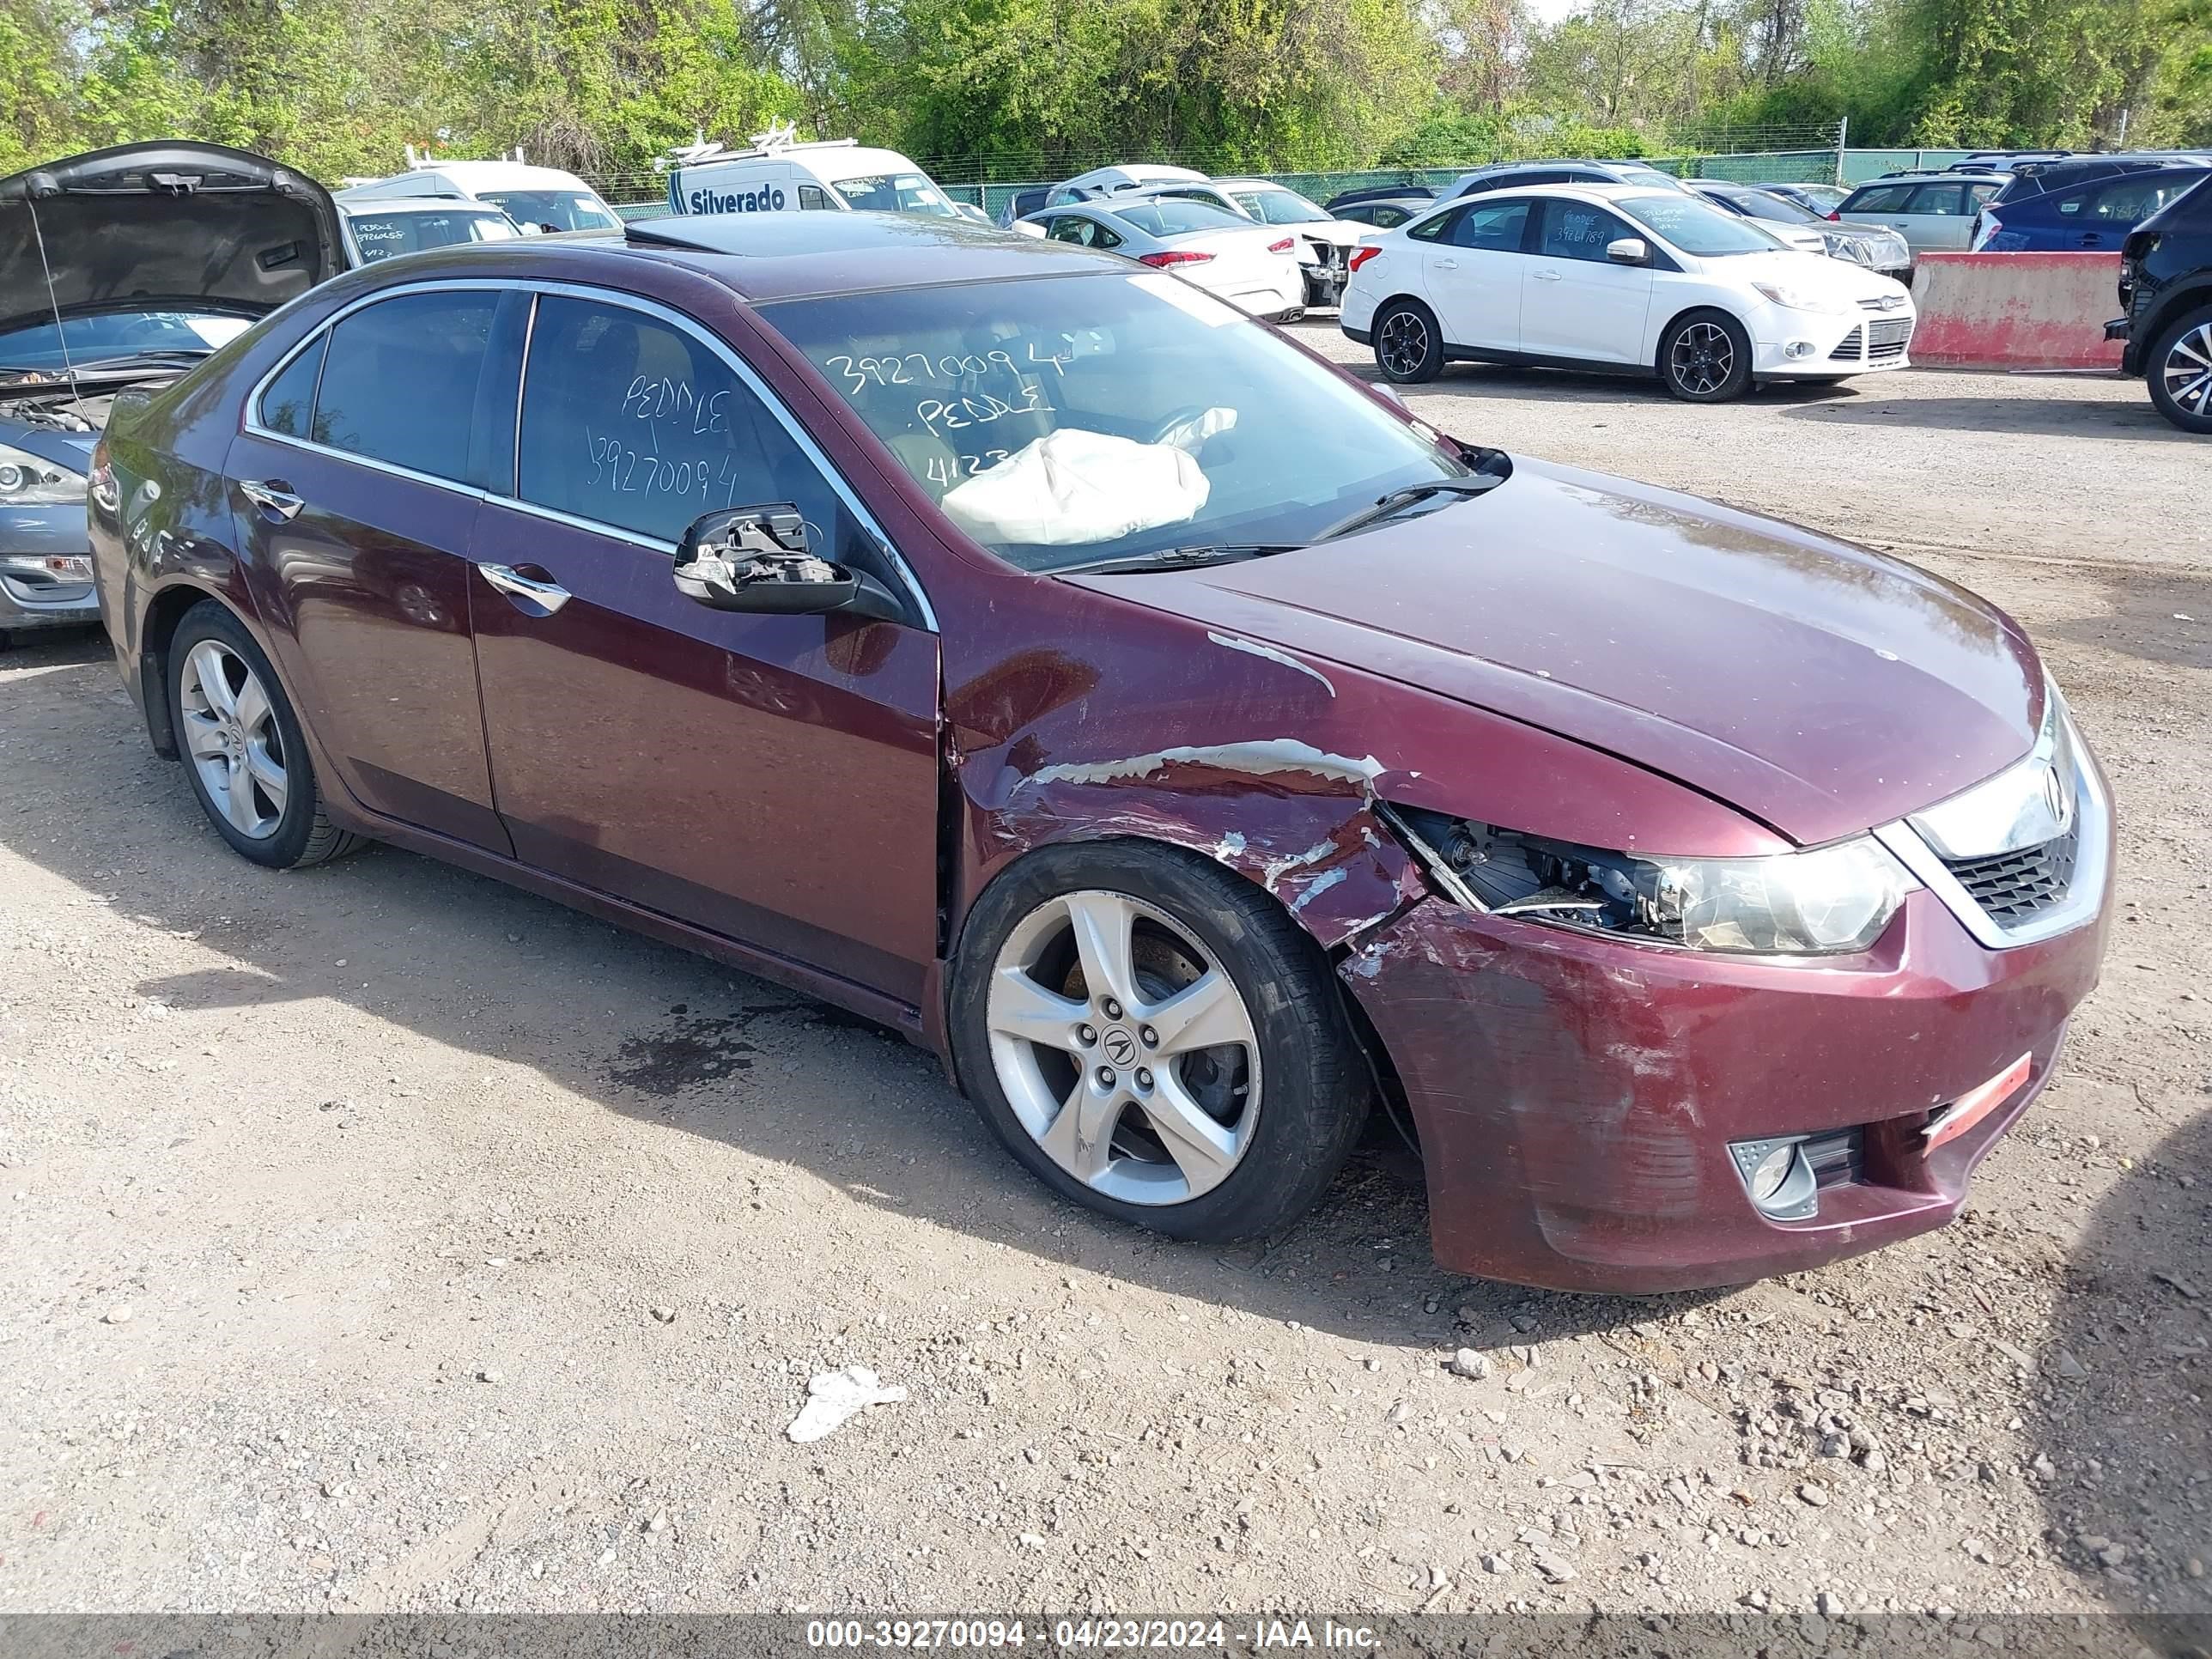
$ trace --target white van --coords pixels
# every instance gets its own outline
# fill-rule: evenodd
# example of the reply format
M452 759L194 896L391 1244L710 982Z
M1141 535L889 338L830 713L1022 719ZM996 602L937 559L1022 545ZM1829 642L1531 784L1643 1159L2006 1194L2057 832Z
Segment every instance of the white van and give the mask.
M565 171L510 160L422 161L393 177L347 188L345 198L351 202L391 198L444 197L477 200L497 206L518 224L555 231L618 229L622 222L611 207L580 178Z
M669 169L669 209L677 215L796 210L881 210L945 218L967 216L915 162L896 151L860 146L850 138L804 143L765 139L748 149L721 154Z

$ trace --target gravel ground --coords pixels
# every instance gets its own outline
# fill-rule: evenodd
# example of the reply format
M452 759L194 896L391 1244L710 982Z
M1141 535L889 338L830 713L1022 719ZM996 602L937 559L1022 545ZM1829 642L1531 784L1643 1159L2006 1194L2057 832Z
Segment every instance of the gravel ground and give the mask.
M1403 1161L1371 1142L1316 1218L1272 1244L1218 1252L1163 1243L1062 1206L1017 1170L920 1053L848 1018L497 885L384 848L301 876L268 875L228 855L145 739L96 642L51 640L0 659L0 1609L1718 1610L2212 1609L2207 1386L2212 1294L2212 882L2204 875L2212 603L2206 447L2171 433L2128 382L1899 373L1841 392L1775 392L1726 410L1690 410L1632 384L1457 369L1411 401L1461 435L1709 493L1901 550L2011 608L2042 641L2113 777L2123 817L2122 911L2107 970L2057 1084L1983 1170L1971 1212L1946 1231L1868 1259L1726 1294L1637 1302L1533 1293L1439 1273ZM813 1374L854 1364L908 1391L811 1446L785 1439Z

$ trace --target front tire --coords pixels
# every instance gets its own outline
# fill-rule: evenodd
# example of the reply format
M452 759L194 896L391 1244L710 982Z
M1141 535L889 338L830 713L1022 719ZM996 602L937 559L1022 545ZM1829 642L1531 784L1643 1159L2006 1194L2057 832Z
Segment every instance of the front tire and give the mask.
M1310 1209L1340 1168L1366 1118L1370 1083L1324 960L1313 943L1268 895L1195 854L1147 842L1103 842L1051 847L1029 858L987 890L966 924L954 966L950 1028L961 1077L984 1120L1018 1161L1060 1194L1107 1216L1190 1240L1220 1241L1273 1232Z
M1655 367L1670 394L1681 400L1698 404L1717 404L1738 398L1751 388L1753 376L1752 344L1741 325L1723 311L1702 310L1687 313L1673 324L1659 343Z
M2145 373L2152 404L2166 420L2185 432L2212 435L2212 305L2184 314L2160 334L2146 360Z
M170 711L178 750L197 798L217 833L242 857L269 868L290 869L318 864L354 849L360 838L334 828L325 814L301 726L271 666L241 622L221 604L205 599L185 613L171 641L167 662Z
M1444 363L1441 331L1433 313L1419 301L1402 299L1390 302L1377 314L1373 322L1373 349L1377 368L1385 379L1397 384L1425 383L1435 380Z

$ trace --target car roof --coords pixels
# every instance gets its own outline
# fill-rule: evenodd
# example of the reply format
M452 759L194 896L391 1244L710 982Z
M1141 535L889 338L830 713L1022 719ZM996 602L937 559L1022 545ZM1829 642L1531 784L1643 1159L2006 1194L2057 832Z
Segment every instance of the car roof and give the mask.
M571 243L570 249L603 252L609 258L659 256L708 276L747 300L763 303L793 297L988 281L1004 277L1129 270L1128 262L1111 254L1007 232L968 221L863 210L842 213L743 213L660 217L629 222L622 242ZM488 245L513 253L532 250L532 240Z
M428 162L410 171L427 175L443 174L471 189L507 185L577 185L583 181L564 170L506 159L440 161Z

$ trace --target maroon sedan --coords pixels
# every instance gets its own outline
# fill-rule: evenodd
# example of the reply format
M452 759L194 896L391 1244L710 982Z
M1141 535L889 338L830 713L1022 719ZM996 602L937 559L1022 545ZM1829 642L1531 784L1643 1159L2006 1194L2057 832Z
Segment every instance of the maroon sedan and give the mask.
M1195 288L1106 254L932 221L799 214L632 226L625 242L496 245L387 261L314 289L168 388L119 404L91 481L99 593L126 682L224 841L265 866L310 865L371 836L498 876L893 1024L939 1054L1017 1158L1059 1192L1111 1216L1206 1240L1280 1228L1321 1196L1378 1098L1419 1133L1439 1259L1454 1268L1551 1287L1646 1291L1728 1283L1827 1261L1941 1224L1973 1167L2044 1085L2100 963L2113 834L2104 781L2027 638L2001 613L1911 567L1743 513L1461 442Z

